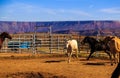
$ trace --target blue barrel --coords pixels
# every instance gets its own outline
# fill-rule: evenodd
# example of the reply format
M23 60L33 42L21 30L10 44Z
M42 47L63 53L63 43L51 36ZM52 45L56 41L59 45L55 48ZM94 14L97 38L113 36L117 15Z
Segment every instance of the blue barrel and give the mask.
M20 48L30 48L31 44L31 42L29 42L25 41L27 42L22 42L20 46Z

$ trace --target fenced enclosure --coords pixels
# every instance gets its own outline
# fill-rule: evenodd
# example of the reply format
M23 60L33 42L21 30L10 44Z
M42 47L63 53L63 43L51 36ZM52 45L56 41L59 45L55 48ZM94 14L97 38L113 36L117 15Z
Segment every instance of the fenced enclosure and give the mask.
M47 34L42 33L44 34L38 34L40 33L36 34L36 39L35 37L36 40L35 41L36 45L35 43L36 48L35 46L37 52L41 52L39 51L44 52L46 51L44 50L48 51L48 49L50 53L55 52L63 52L63 51L65 48L66 40L70 39L74 37L74 35L68 34L55 34L49 35L49 33ZM79 37L78 35L76 38Z
M6 39L3 44L2 49L1 48L0 52L43 52L41 53L47 52L51 52L49 53L56 52L63 52L65 46L66 40L71 39L76 39L79 43L81 39L81 36L68 34L54 34L50 35L49 33L36 33L36 35L33 34L31 33L27 34L11 34L12 38L12 40ZM35 39L34 37L35 36Z
M6 39L3 44L2 49L1 48L0 52L13 52L20 53L24 52L31 53L60 53L60 52L64 53L66 51L65 47L66 43L66 40L71 39L76 39L78 42L78 46L80 53L88 53L89 55L89 46L87 45L81 45L81 41L83 40L84 36L69 34L51 34L51 35L48 33L36 33L36 35L33 34L35 33L31 33L25 34L25 33L23 34L11 34L12 38L12 40ZM103 55L103 52L94 52L97 53L98 55L100 55L98 54ZM104 37L99 37L102 38Z
M33 34L11 34L12 38L12 40L6 39L5 40L3 44L2 49L1 48L0 52L20 52L25 51L29 52L32 48L32 46Z

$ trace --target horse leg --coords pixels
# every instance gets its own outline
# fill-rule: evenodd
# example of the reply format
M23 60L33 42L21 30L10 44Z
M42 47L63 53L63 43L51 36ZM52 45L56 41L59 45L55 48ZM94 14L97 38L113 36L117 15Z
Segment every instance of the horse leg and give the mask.
M69 53L68 54L68 62L69 64L71 59L72 53L73 52L71 52Z
M89 59L94 52L94 51L91 50L89 55L87 59L88 61Z
M114 61L115 65L117 62L116 53L113 53Z
M68 63L70 63L70 53L68 53Z
M119 53L119 57L118 55L119 61L120 64L120 51Z
M78 58L78 52L76 48L76 58Z
M119 53L116 53L116 57L118 57L116 59L116 63L119 63Z
M112 59L111 55L109 51L105 51L105 54L106 52L109 56L111 62L111 66L112 64L113 66Z
M78 48L78 52L80 53L80 45Z

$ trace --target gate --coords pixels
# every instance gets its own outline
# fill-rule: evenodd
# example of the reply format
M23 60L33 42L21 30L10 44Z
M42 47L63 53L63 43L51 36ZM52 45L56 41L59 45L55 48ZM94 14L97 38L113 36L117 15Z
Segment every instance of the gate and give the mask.
M69 39L71 35L65 34L53 34L49 35L49 33L36 33L35 38L35 47L34 45L35 49L35 52L39 53L37 52L47 53L45 52L50 53L59 52L63 52L64 48L65 48L66 40Z

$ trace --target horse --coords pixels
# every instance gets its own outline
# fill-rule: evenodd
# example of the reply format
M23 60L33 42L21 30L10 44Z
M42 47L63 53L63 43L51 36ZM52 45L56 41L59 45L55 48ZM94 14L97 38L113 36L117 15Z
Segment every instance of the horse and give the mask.
M0 50L2 47L2 45L5 40L5 38L12 39L12 37L6 32L2 32L0 35Z
M111 76L111 78L119 78L120 74L120 64L119 62L116 68L115 68Z
M107 47L107 42L105 45L105 41L99 40L99 41L96 39L92 37L88 36L87 36L82 40L81 44L85 45L83 44L88 43L90 47L90 53L87 59L88 61L89 59L94 52L99 51L103 51L109 55L111 61L110 49L108 45Z
M111 56L112 54L114 59L110 61L112 62L111 63L112 65L114 60L114 62L115 64L119 62L120 62L120 39L118 37L114 36L109 38L111 39L110 40L108 44L110 48ZM118 54L119 54L119 55L118 56ZM119 58L119 59L118 60L118 58Z
M77 52L76 53L76 57L78 58L78 44L76 40L72 39L70 40L68 40L66 44L67 51L68 57L68 63L70 63L70 61L73 51Z

